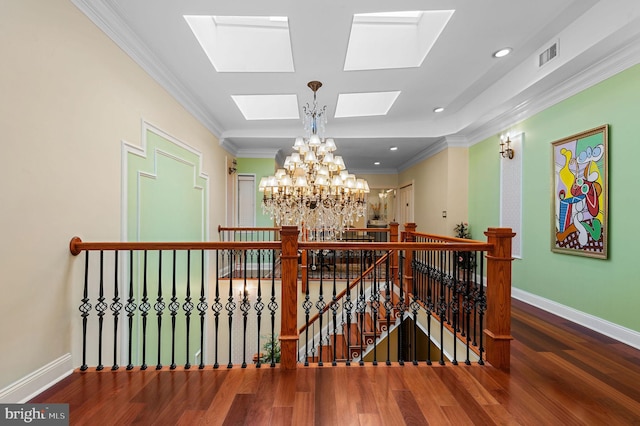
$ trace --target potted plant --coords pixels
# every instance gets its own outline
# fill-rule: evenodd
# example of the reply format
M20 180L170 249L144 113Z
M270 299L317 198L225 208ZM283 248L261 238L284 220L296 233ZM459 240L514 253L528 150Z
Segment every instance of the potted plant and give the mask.
M268 336L268 337L263 347L263 351L260 355L260 359L261 363L271 363L273 359L273 363L280 363L281 353L280 343L277 335Z
M475 265L475 253L471 251L463 251L455 253L456 259L455 261L458 268L465 270L469 269L473 269ZM461 222L456 224L454 228L455 236L459 238L467 239L471 239L470 227L467 222Z

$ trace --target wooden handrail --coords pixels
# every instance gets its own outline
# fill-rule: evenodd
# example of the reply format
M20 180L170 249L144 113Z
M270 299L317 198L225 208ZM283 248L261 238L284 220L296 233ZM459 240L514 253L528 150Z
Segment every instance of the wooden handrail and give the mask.
M447 242L464 242L470 244L483 244L487 242L483 241L454 237L440 235L434 234L429 234L417 232L411 232L412 235L427 238L439 240Z
M83 242L80 237L73 237L69 245L71 254L77 255L84 251L113 250L210 250L233 249L270 249L277 250L281 248L281 241L253 241L231 242ZM377 250L381 251L396 250L431 250L454 251L486 251L491 249L494 245L484 242L468 242L473 240L458 239L455 243L443 242L418 243L400 242L396 243L382 242L300 242L297 247L301 250Z
M279 250L282 244L278 241L270 242L266 241L228 242L84 242L78 237L73 237L70 242L69 246L71 254L77 255L84 251L111 250L210 250L233 249L266 249Z
M276 231L280 231L281 227L224 227L220 225L218 227L218 232L225 231Z
M390 253L388 252L376 261L376 263L370 266L359 276L355 278L353 282L349 285L348 290L350 290L358 284L362 280L363 276L365 276L373 271L373 269L388 258ZM321 311L311 317L308 323L299 328L299 333L303 332L323 314L331 308L333 301L329 302ZM343 289L341 292L336 295L336 300L341 299L347 293L347 289Z
M298 245L299 249L305 250L379 250L383 251L390 250L417 250L460 251L486 251L494 247L492 244L485 242L468 242L473 240L460 239L454 242L357 242L300 242Z

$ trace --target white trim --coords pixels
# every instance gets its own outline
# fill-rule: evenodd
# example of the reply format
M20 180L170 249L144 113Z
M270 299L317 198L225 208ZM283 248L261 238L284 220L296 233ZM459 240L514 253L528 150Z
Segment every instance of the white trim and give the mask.
M203 159L203 153L195 148L162 130L158 127L141 118L141 127L140 146L121 140L121 174L122 178L121 189L121 241L128 241L128 223L127 219L128 209L128 153L148 160L148 155L153 155L153 171L149 172L137 170L136 219L136 241L140 241L140 184L141 178L155 179L157 176L156 172L158 167L157 160L160 155L194 168L193 179L193 189L202 191L202 241L210 241L210 226L209 215L210 189L211 185L208 174L204 172ZM176 146L196 156L197 164L158 148L149 153L147 147L147 132L152 132ZM128 327L124 326L127 315L121 315L119 329L122 330L120 347L121 359L128 359ZM127 294L127 286L129 269L122 266L119 292L123 295ZM209 280L210 266L209 268L208 252L205 259L205 283ZM197 185L197 178L203 179L206 183L206 188ZM128 259L122 258L122 265L127 265ZM141 297L140 288L138 288L137 300ZM136 357L140 354L134 353L132 357ZM205 332L208 327L205 323ZM208 287L206 291L208 297ZM205 333L205 343L207 338Z
M514 153L514 159L500 158L500 202L499 222L501 227L510 227L516 235L513 240L512 251L512 257L522 259L523 255L522 253L523 243L522 238L524 202L523 198L524 190L523 192L524 183L523 158L524 132L519 132L513 133L509 132ZM512 208L518 208L519 214L517 218L505 216L505 204ZM505 178L505 174L511 171L516 173L515 179L519 179L519 187L516 188L512 180ZM517 201L518 205L514 206Z
M519 300L588 328L592 330L619 341L640 350L640 332L633 330L627 328L595 316L528 292L516 288L512 288L512 297Z
M73 373L72 356L68 353L38 369L0 390L0 403L25 403L66 377Z
M398 172L402 172L419 163L427 159L448 148L447 138L443 137L427 147L426 149L418 153L405 163L398 168Z

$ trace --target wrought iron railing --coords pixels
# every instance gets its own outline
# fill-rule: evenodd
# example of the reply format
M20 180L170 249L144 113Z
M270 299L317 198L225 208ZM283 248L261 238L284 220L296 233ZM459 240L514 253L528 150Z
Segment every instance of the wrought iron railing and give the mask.
M278 242L124 243L86 243L75 237L71 243L71 253L86 255L83 288L80 303L82 354L81 369L86 370L90 364L101 370L111 353L113 370L123 363L127 369L155 364L155 368L213 364L217 369L221 364L246 366L253 361L258 367L266 358L271 366L277 364L275 348L281 351L281 368L295 368L298 363L323 362L391 362L447 360L458 363L458 345L448 346L447 339L462 339L466 362L485 359L501 368L508 368L509 319L503 314L510 311L510 268L498 264L510 261L510 230L489 229L489 242L421 240L422 236L405 231L406 242L300 242L296 227L284 227ZM420 330L447 354L433 358L429 344L426 357L418 352ZM309 279L310 260L300 261L301 253L316 253L320 274ZM396 335L397 348L383 342L390 335ZM271 271L269 275L247 273L256 264L259 271ZM306 269L305 279L298 279L299 272ZM280 279L274 271L280 267ZM431 322L441 320L437 328Z

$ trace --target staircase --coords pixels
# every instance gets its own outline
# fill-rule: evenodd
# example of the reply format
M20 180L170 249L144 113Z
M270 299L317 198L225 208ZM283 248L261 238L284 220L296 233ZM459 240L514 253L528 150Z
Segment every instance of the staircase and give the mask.
M387 331L391 332L394 328L398 326L401 313L397 308L400 298L398 294L392 291L389 302L393 306L389 311L389 319L386 312L384 294L378 303L377 314L374 319L374 311L371 300L366 302L366 309L363 314L353 311L349 325L341 316L341 324L338 328L338 333L322 331L322 345L318 344L319 336L313 336L312 344L313 348L306 356L307 363L344 363L348 361L357 360L370 351L373 346L388 336ZM324 327L333 332L333 321L329 313L330 327ZM334 357L334 345L335 347L335 360ZM305 359L303 354L302 359Z

